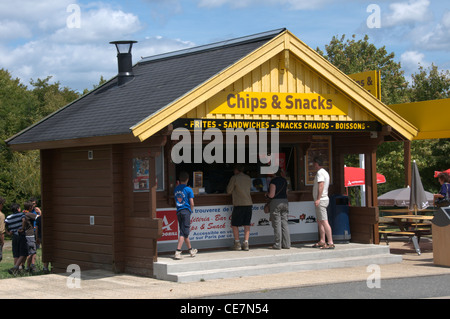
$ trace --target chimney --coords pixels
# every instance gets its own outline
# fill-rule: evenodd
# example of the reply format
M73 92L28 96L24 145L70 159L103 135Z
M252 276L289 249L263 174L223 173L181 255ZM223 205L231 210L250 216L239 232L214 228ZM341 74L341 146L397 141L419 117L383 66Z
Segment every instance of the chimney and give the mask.
M131 52L133 44L138 42L136 41L113 41L109 44L114 44L117 50L118 68L118 85L120 86L128 82L134 78L134 75L132 69L132 56Z

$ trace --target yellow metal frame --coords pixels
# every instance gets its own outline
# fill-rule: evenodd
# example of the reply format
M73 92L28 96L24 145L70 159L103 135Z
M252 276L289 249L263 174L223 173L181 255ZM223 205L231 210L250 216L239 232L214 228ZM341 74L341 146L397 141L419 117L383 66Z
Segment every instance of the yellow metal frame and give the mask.
M447 112L450 108L450 99L442 99L438 100L434 100L419 102L408 103L389 105L391 109L410 122L418 128L419 132L414 138L415 140L424 139L429 139L450 138L450 120Z

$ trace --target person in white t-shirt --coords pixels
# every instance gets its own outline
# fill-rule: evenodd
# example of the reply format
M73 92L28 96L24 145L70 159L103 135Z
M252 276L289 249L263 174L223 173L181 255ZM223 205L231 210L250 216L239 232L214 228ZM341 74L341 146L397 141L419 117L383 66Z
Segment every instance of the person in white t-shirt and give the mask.
M312 246L316 248L327 249L334 249L335 247L333 243L332 235L332 231L328 221L327 210L329 203L328 191L330 179L328 172L322 167L323 163L321 158L317 157L313 159L313 167L317 172L314 180L313 189L313 197L315 206L316 218L318 223L319 235L319 242Z

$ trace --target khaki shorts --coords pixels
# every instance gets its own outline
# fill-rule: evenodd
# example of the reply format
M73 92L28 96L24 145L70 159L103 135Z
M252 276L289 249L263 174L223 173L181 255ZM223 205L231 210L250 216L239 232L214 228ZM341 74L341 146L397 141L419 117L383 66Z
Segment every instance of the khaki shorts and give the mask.
M320 203L318 207L316 205L315 208L317 222L318 221L328 220L327 212L327 208L329 204L329 200L320 200Z

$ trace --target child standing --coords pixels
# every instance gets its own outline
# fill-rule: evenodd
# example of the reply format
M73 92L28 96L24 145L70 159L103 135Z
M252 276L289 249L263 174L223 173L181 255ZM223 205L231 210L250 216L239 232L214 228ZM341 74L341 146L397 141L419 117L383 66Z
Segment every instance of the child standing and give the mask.
M178 220L180 232L177 249L174 258L177 259L181 259L182 247L183 243L185 243L189 250L191 257L195 256L197 252L197 249L192 249L191 244L189 239L190 225L190 217L194 209L194 194L192 189L187 186L189 179L189 175L185 172L181 172L179 177L180 183L175 189L174 192Z
M12 204L11 207L13 213L5 219L5 223L7 227L6 233L11 236L12 234L12 246L14 261L14 267L8 270L8 273L15 275L19 272L19 266L24 262L28 254L28 250L24 231L25 225L25 215L21 211L19 204Z
M27 271L31 272L35 272L35 264L37 247L36 246L34 227L35 222L37 214L33 213L33 205L31 202L27 202L24 204L24 208L23 212L25 216L25 228L24 228L28 250L27 265Z

